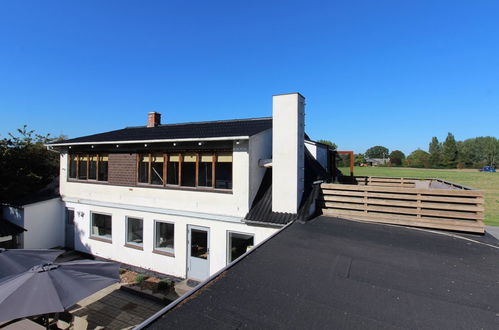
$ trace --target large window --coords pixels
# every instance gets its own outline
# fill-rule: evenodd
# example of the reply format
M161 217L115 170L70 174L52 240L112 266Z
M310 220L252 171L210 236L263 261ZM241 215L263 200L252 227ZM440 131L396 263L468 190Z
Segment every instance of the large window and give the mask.
M68 164L69 168L68 173L69 178L81 180L87 180L108 181L108 154L90 154L82 153L80 154L70 154Z
M212 188L230 190L232 189L232 179L233 161L232 152L187 152L183 153L158 153L140 154L138 157L138 182L146 184L160 185L164 186L169 185L178 185L186 187L195 187Z
M155 243L154 248L156 251L163 252L170 254L174 254L174 224L165 222L155 221Z
M228 261L229 263L235 260L239 257L245 253L254 246L254 239L253 235L234 232L228 232Z
M91 236L111 241L112 237L112 219L111 215L96 213L91 212Z
M136 246L142 247L143 243L143 220L139 218L128 217L126 218L127 224L126 223L127 231L127 244L130 244Z

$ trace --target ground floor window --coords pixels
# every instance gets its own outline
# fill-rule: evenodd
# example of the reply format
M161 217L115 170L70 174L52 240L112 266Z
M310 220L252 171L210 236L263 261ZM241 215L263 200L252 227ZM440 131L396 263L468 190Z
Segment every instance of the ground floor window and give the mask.
M156 221L155 224L155 245L154 247L156 251L164 252L172 254L174 253L174 224L166 222Z
M110 241L112 238L112 219L111 215L105 214L95 213L91 212L91 236L102 238Z
M126 218L127 224L126 222L127 232L127 244L131 244L136 245L141 247L143 244L143 220L139 218L128 217Z
M66 224L73 225L74 223L74 209L66 208L65 211Z
M252 234L248 234L233 232L228 232L228 261L229 263L233 261L242 255L254 246L254 237Z

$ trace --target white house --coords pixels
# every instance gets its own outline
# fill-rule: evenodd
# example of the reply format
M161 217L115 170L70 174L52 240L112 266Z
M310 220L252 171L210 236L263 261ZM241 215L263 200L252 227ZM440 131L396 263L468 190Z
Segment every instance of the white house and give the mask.
M305 168L306 158L304 132L304 97L297 93L273 96L273 117L261 118L175 124L161 124L161 114L149 112L147 126L133 127L72 139L48 145L61 153L60 184L60 195L66 209L66 232L75 235L66 241L74 244L74 249L104 258L179 277L201 280L214 273L297 217L304 194L308 190Z

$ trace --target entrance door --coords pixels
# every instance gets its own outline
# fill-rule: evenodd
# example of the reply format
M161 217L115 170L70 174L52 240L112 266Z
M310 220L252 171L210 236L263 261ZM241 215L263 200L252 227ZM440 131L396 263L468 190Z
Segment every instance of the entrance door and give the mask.
M74 226L74 210L72 209L66 208L65 211L65 245L67 248L74 249L74 237L75 233Z
M204 227L188 225L188 258L187 263L188 269L187 274L187 278L201 281L209 277L209 270L210 266L209 261L210 244L209 239L209 229Z

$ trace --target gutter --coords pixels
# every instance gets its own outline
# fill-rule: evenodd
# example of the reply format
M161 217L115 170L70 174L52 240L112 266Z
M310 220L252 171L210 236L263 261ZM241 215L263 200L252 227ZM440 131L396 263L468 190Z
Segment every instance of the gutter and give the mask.
M294 222L290 222L279 230L258 244L252 249L246 252L235 260L209 277L209 278L199 284L194 288L183 296L180 297L144 321L138 325L133 329L137 330L144 329L165 314L187 299L192 296L200 290L206 285L215 279L221 274L230 269L248 255L252 253L266 243L271 239L276 236L292 224Z

